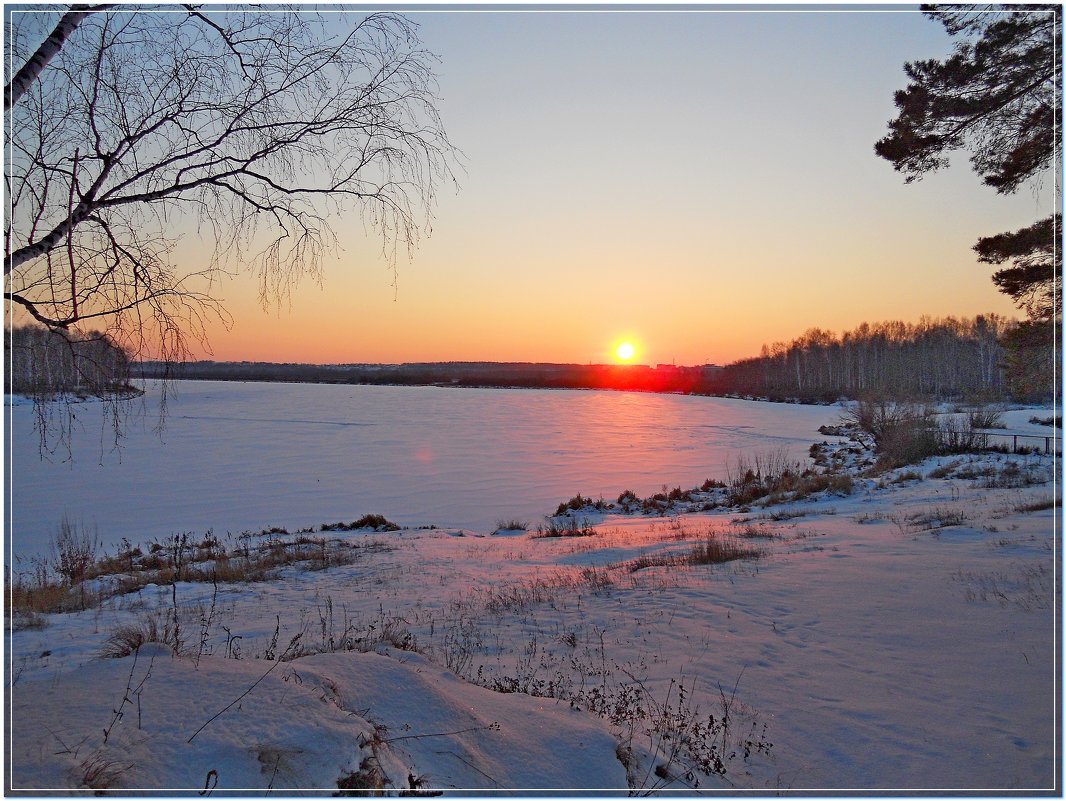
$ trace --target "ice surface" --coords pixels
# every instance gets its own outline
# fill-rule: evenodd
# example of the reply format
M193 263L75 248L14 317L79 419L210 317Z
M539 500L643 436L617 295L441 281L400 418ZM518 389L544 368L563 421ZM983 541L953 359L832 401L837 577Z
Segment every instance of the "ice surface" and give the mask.
M63 516L98 527L101 540L110 546L125 537L136 543L182 531L232 533L273 526L299 527L378 513L402 525L436 524L491 532L502 518L536 522L573 494L612 499L627 487L643 496L658 491L664 481L690 487L724 473L726 462L740 453L786 450L803 460L820 424L836 421L839 409L699 397L613 392L461 389L208 382L175 382L163 436L153 434L155 389L149 391L143 416L133 421L119 451L100 448L110 434L101 430L98 404L78 404L73 461L41 460L30 407L13 407L11 530L7 531L9 552L24 557L43 551Z

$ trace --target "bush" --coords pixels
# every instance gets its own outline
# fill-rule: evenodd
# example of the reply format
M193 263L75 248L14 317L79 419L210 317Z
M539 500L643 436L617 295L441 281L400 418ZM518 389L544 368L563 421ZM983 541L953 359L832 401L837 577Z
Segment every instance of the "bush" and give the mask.
M594 535L595 531L587 519L582 520L579 524L577 520L571 518L567 521L565 526L561 526L552 520L548 520L546 525L539 525L532 535L532 538L585 537Z
M1048 426L1062 427L1062 415L1057 416L1050 416L1043 418L1036 416L1029 417L1029 423L1037 425Z
M56 534L51 543L54 569L60 575L72 586L83 580L89 569L95 562L98 545L98 538L95 528L90 532L83 524L75 524L65 515L60 523Z
M501 520L497 521L495 531L524 531L528 528L526 523L517 519L513 519L509 520Z
M970 429L1002 429L1006 427L1003 421L1003 409L998 407L989 407L974 409L969 412L967 416L967 420Z
M554 515L559 516L567 513L570 511L579 511L589 506L593 506L597 508L603 508L602 502L594 502L591 497L584 497L578 493L567 501L560 503Z
M953 416L939 421L932 409L911 403L890 401L883 399L863 399L843 413L845 421L855 425L872 440L878 459L873 472L877 473L919 462L929 457L954 453L965 453L988 449L988 436L974 424L981 423L980 429L998 426L1001 412L990 409L970 412L964 420Z
M334 523L323 523L320 527L320 531L349 531L361 529L372 529L376 531L396 531L401 530L400 526L386 519L382 514L367 514L351 523L338 522Z

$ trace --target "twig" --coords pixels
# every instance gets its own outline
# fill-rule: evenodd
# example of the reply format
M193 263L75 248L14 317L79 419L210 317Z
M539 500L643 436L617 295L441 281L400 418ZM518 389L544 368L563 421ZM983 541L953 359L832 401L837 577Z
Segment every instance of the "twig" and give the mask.
M276 668L282 663L283 659L277 659L269 669L246 690L229 704L209 719L195 732L188 738L187 743L191 743L193 739L211 723L234 706L244 698ZM286 654L294 647L302 635L298 633L290 642L286 650Z
M466 765L491 781L496 787L500 787L499 783L491 776L478 768L461 755L453 751L434 751L438 755L449 755L454 757L462 762Z
M134 657L123 698L117 709L113 710L114 716L108 726L103 730L104 738L104 743L107 743L110 734L114 726L122 718L124 714L122 710L127 703L134 703L130 697L131 693L138 695L138 707L139 705L139 694L148 678L150 677L152 667L154 664L154 656L150 662L148 670L135 690L133 687L132 682L139 654L139 649L133 652ZM140 714L138 710L138 728L140 728Z
M280 765L281 755L280 751L277 757L271 778L267 788L268 791L273 789L273 784L277 774Z
M423 739L428 738L449 736L458 734L484 730L491 731L496 731L500 730L500 725L497 721L487 726L479 726L460 730L438 733L433 733L401 736L382 740L385 744L406 740Z

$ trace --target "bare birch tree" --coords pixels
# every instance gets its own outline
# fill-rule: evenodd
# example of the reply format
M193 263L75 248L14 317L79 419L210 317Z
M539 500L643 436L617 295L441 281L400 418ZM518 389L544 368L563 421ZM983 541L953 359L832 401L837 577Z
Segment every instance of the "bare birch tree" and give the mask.
M5 88L7 164L5 176L11 208L5 223L5 297L40 324L62 330L93 320L138 354L152 347L166 357L183 356L189 336L201 336L205 319L223 311L195 279L225 268L257 270L264 300L283 294L299 274L317 274L334 235L329 220L357 210L379 233L389 259L402 247L413 247L426 227L440 180L449 178L454 151L437 114L433 56L421 47L413 23L397 15L375 13L345 27L338 19L282 10L224 12L199 8L75 7L62 15L46 12L12 12L8 30L9 59L25 65ZM178 267L170 257L179 238L193 231L213 245L203 264Z
M264 303L282 299L301 275L319 276L325 255L335 243L332 225L356 215L380 237L384 256L394 269L399 252L410 252L428 228L440 183L452 180L456 153L439 118L434 56L422 47L414 23L394 13L359 16L268 7L237 10L192 5L152 7L122 5L10 11L7 24L7 62L17 67L5 89L5 179L9 206L5 221L5 294L13 319L32 321L77 340L78 331L98 328L131 356L182 360L214 320L228 321L213 291L222 272L255 271ZM178 245L191 236L205 245L205 255L193 264L178 257Z

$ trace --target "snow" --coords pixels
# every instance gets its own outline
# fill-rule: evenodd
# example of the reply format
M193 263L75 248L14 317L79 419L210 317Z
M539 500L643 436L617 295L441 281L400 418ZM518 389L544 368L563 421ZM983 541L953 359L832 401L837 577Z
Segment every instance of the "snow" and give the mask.
M267 582L151 585L83 612L44 616L45 627L14 631L9 641L9 789L38 793L104 787L123 792L267 791L334 793L340 788L425 789L449 794L604 790L611 795L658 790L861 792L1053 792L1057 767L1059 610L1058 459L1041 455L980 454L938 458L870 478L857 477L850 496L823 493L781 505L699 511L683 502L659 516L591 512L592 536L544 538L529 530L493 534L494 525L329 533L365 545L351 563L317 571L291 564ZM176 597L183 655L154 643L118 660L100 655L119 627L172 621ZM711 537L761 549L764 556L712 565L680 563L693 545ZM296 521L308 525L352 516L348 511ZM663 473L670 486L688 482Z
M96 786L140 790L202 790L208 784L219 794L269 788L336 792L338 779L358 771L362 761L374 753L368 743L376 736L389 744L380 766L390 780L405 788L415 765L433 765L432 786L477 789L537 786L625 788L625 773L615 757L615 740L602 722L558 704L522 696L505 696L464 682L414 653L400 659L374 653L321 654L290 662L201 659L198 664L174 658L166 647L144 645L136 657L90 661L78 670L46 679L44 687L21 681L11 693L14 720L33 722L28 728L17 726L11 770L13 789L71 790L97 765L110 772ZM554 758L558 748L585 765L580 772ZM124 696L132 699L113 726L109 725ZM255 684L239 705L210 720ZM126 693L128 682L142 691Z

